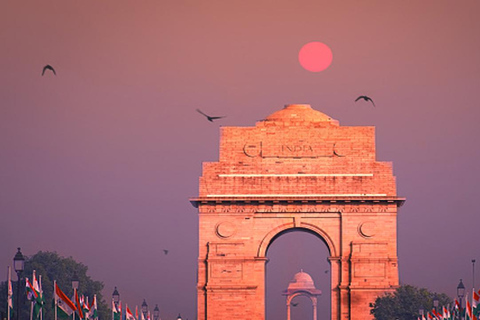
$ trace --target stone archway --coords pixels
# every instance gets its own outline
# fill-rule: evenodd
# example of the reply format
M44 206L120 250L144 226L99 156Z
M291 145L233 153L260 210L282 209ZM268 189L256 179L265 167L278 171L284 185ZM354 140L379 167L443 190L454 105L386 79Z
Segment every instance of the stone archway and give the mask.
M375 161L374 127L343 127L335 120L307 105L289 105L251 127L221 127L220 156L218 162L204 163L199 196L191 201L199 210L198 320L218 320L228 318L239 320L263 320L265 316L265 265L268 246L278 235L291 229L303 229L316 234L325 241L330 251L331 273L331 314L333 320L352 320L371 319L368 306L378 295L395 289L398 285L396 222L398 208L405 200L397 197L395 180L391 163Z

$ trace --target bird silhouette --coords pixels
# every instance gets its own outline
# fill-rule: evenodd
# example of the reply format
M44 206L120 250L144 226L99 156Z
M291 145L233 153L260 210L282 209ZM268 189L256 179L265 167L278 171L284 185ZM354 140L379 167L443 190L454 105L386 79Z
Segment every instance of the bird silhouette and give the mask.
M163 249L165 250L163 250L165 255L167 255L169 251L170 250Z
M47 64L47 65L43 67L42 76L44 76L46 70L51 70L54 74L55 76L56 74L56 72L52 66Z
M298 303L293 303L293 302L290 304L294 307L298 306L299 303L297 302Z
M225 118L225 116L215 116L217 117L210 116L204 113L199 109L196 109L197 112L203 115L207 118L208 121L213 122L213 120L222 119L220 118Z
M372 103L375 108L375 104L371 98L367 96L363 95L361 96L360 96L354 101L356 102L361 99L362 99L368 102L369 100Z

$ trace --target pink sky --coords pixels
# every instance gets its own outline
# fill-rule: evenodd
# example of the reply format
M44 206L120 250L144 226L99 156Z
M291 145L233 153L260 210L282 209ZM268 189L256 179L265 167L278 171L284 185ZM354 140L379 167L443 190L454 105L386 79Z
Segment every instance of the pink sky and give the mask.
M162 318L174 318L180 311L185 318L194 319L196 311L197 212L187 200L197 195L202 161L217 161L219 126L248 126L290 103L306 103L340 121L341 125L375 125L378 161L393 161L399 195L408 198L398 217L400 282L454 295L460 277L468 288L472 288L472 259L480 260L477 240L480 218L476 204L479 197L479 145L480 40L479 1L318 1L180 1L176 0L134 1L40 1L1 1L0 6L0 178L0 208L2 231L0 235L0 260L7 269L19 245L27 256L44 249L71 256L89 266L89 275L105 283L107 298L117 285L124 301L130 305L141 304L144 297L152 307L158 302ZM333 64L321 73L306 72L297 61L299 48L310 41L322 41L333 50ZM273 245L269 273L286 286L299 266L286 264L282 252L293 252L289 242L280 238ZM310 264L319 241L300 234L291 241L306 248L296 259ZM284 316L283 299L270 301L269 318ZM228 117L212 125L194 110ZM325 293L327 276L310 271L318 286ZM377 107L353 101L363 93L372 97ZM40 75L44 64L55 66L58 76ZM322 247L315 263L323 269L327 253ZM171 249L168 256L163 255L163 248ZM276 297L278 289L271 289L271 295Z

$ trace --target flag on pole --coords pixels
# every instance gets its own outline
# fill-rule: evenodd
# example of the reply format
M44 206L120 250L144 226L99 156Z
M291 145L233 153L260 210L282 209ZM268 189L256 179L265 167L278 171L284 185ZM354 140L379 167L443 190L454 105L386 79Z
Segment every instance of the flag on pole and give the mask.
M33 281L32 285L35 292L35 299L33 299L34 304L33 309L33 319L39 319L44 304L43 293L42 289L41 288L41 275L39 281L37 281L36 273L34 269L33 274Z
M33 286L29 280L30 279L26 277L25 287L27 295L27 299L30 300L32 300L36 298L36 294Z
M112 304L113 320L120 320L122 319L121 308L121 300L118 305L119 306L116 306L112 298Z
M129 308L127 304L126 306L126 320L136 320L133 314Z
M8 304L7 302L8 307L7 314L7 320L11 320L10 319L13 313L13 290L11 280L11 269L9 265L8 270L8 285L7 283L8 289L7 294L7 298Z
M480 297L480 289L477 293L473 288L472 303L472 315L476 317L478 317L479 313Z
M146 320L145 317L144 313L142 312L140 312L140 320Z
M451 317L449 309L449 305L448 307L443 306L442 308L443 310L443 319L446 320L452 320Z
M452 318L456 320L459 319L460 319L460 314L461 308L459 303L457 299L455 297L454 301L453 312Z
M149 309L147 312L147 320L151 320L150 313Z
M465 320L473 320L472 309L471 305L468 299L468 295L467 293L466 300L465 316Z
M454 302L455 304L455 309L460 310L460 308L461 308L459 303L457 299L455 298Z
M57 315L59 318L63 319L67 319L71 318L72 314L76 311L76 307L74 303L63 293L56 283L56 281L54 281L55 292L54 293L54 302L56 307Z
M99 319L98 318L98 313L97 304L96 293L93 297L91 304L89 306L89 310L90 310L89 314L89 318L93 320Z
M443 320L442 314L440 313L435 309L433 309L432 312L436 318L436 319Z
M81 303L78 295L78 291L76 289L75 292L75 302L76 300L77 313L80 319L84 319L84 316Z
M82 310L84 317L84 319L89 319L89 314L90 310L88 306L88 297L85 298L83 294L80 298L80 302Z

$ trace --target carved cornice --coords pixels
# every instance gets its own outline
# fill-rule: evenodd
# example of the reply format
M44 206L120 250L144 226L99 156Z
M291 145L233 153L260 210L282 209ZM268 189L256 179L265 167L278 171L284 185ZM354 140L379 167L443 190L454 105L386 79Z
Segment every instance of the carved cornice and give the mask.
M385 206L394 204L398 207L402 206L405 202L405 198L395 197L330 197L326 198L310 197L269 198L252 196L247 198L237 197L200 197L190 199L191 204L196 208L207 206L214 207L218 206L236 208L234 211L222 211L225 212L259 212L259 209L248 208L248 205L267 208L277 206L281 212L326 212L324 211L311 211L320 206L350 206L355 207L361 205L379 205L378 211L385 212ZM372 212L377 210L371 207L370 211L362 211L365 212ZM209 211L207 210L203 212L217 212L217 210Z

